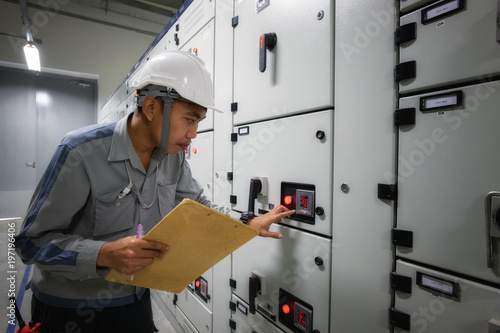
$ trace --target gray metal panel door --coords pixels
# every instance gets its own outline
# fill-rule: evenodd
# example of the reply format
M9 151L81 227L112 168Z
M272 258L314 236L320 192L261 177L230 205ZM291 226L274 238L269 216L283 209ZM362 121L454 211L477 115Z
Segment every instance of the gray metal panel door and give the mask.
M237 203L232 209L243 211L248 210L250 181L254 177L267 177L267 194L258 196L255 202L255 213L259 215L259 209L268 210L281 204L281 182L289 182L315 185L315 208L320 207L324 210L323 214L315 214L314 224L305 223L294 219L283 219L283 223L303 229L329 236L332 235L331 185L333 181L332 162L333 128L333 110L256 123L236 128L239 133L238 140L234 145L234 167L233 194L237 196ZM316 136L322 133L324 136L321 140Z
M95 81L82 80L70 77L55 76L49 75L38 75L37 80L36 105L37 111L37 125L38 129L37 142L37 179L41 179L45 170L49 163L53 153L60 141L67 133L83 126L96 123L96 108L97 90Z
M486 224L486 195L492 191L500 191L500 153L499 149L500 135L498 128L500 121L500 81L491 83L471 86L400 99L400 108L416 108L416 125L400 127L398 205L398 229L413 231L413 248L397 246L397 255L406 258L456 272L498 283L500 282L500 238L492 238L495 262L492 268L487 267L487 244L488 240ZM422 111L421 103L431 107L449 103L456 93L463 94L463 106L439 108Z
M214 175L213 168L213 147L214 143L213 138L213 133L211 130L210 132L198 133L196 138L192 141L187 154L186 159L190 166L193 178L200 183L204 191L204 195L206 195L209 200L213 201L213 179Z
M236 305L236 310L232 310L231 319L236 323L236 329L231 332L238 333L283 333L285 332L274 325L264 317L257 312L254 314L248 313L248 308L245 304L245 301L234 295L232 295L232 300Z
M36 179L36 169L25 164L36 162L37 115L35 106L36 90L34 75L26 75L24 72L5 68L0 68L0 99L2 102L0 105L0 112L2 119L0 123L0 191L13 191L34 190Z
M0 171L0 192L9 193L14 196L23 191L33 191L41 178L57 146L66 133L88 124L96 123L97 84L95 81L83 80L67 76L58 76L45 73L38 73L8 68L0 68L0 97L2 101L0 108L2 119L0 123ZM19 211L24 213L28 204L24 198L19 198ZM0 207L1 212L6 207Z
M395 299L395 309L411 316L409 330L396 327L394 332L401 333L406 332L415 333L419 332L432 333L441 333L446 332L461 333L498 332L500 320L499 306L500 290L492 287L405 262L398 259L396 270L397 274L411 278L411 293L396 290ZM489 322L496 323L495 330L488 330ZM458 297L448 296L450 292L458 292Z
M279 225L273 225L271 230L283 233L283 239L279 240L269 238L257 237L233 252L232 278L236 281L236 287L232 292L243 300L246 306L250 303L249 292L249 277L258 277L261 281L261 288L254 300L257 312L270 319L273 314L277 319L275 324L284 330L290 331L285 325L279 322L280 304L280 288L309 304L312 308L313 328L323 332L328 332L330 309L330 297L332 240Z
M235 124L239 124L262 119L269 119L306 110L326 108L333 106L333 25L334 18L332 1L324 0L308 1L289 0L285 1L270 1L268 6L256 11L256 1L235 1L235 14L238 18L238 24L234 30L234 102L238 103L238 109L234 117ZM277 38L276 47L265 52L266 68L264 72L260 72L259 61L261 35L275 32Z
M459 5L460 0L456 0L440 7L428 7L401 17L400 24L404 25L416 23L416 39L400 45L400 63L416 61L416 77L400 81L399 87L402 94L424 89L473 80L479 80L483 82L493 74L500 74L500 45L497 41L496 32L497 21L496 6L496 1L487 0L479 1L468 1L465 9L457 11L450 11ZM427 16L436 18L428 22L422 23L422 11L427 9L432 9Z

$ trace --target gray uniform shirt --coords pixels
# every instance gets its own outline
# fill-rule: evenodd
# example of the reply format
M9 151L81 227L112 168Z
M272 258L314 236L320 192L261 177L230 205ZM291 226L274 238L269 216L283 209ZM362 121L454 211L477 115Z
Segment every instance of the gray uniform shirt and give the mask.
M147 173L135 151L127 131L127 117L117 123L88 126L70 133L61 142L34 194L20 233L16 238L16 250L25 264L35 264L31 286L35 296L45 303L53 306L77 308L117 306L133 302L135 293L140 297L144 291L142 288L109 282L103 278L109 269L95 266L100 247L106 242L136 234L138 224L142 223L146 233L184 198L192 199L238 219L240 215L226 207L214 205L204 196L201 186L193 179L183 151L176 154L167 154L158 148L154 150ZM133 186L127 195L123 191L129 184Z

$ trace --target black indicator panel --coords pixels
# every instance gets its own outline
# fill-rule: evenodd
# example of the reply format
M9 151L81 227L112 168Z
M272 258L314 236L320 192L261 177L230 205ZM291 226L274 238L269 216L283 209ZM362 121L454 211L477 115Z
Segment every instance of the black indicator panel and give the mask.
M205 302L208 302L208 300L210 297L208 294L208 282L203 277L199 277L199 278L195 280L195 290L196 294L202 298Z
M315 185L286 182L281 182L281 204L291 210L296 210L296 213L291 216L292 219L304 222L310 224L315 224Z
M309 333L313 332L313 310L312 306L291 294L280 288L279 293L279 321L289 328L298 333Z

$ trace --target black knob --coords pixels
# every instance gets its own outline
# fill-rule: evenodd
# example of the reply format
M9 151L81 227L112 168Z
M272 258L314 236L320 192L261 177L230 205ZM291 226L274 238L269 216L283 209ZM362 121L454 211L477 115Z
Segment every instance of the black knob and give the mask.
M324 139L325 137L326 136L324 131L320 130L319 129L316 133L316 138L320 140Z
M260 36L259 45L259 68L260 72L264 72L266 69L266 62L267 64L266 55L266 51L269 50L269 51L273 50L276 45L277 41L277 35L274 33L265 33L267 34L263 34Z
M320 207L316 207L315 212L316 214L320 216L324 214L324 210L323 208L319 206Z
M254 214L255 210L254 208L255 206L255 200L256 200L259 193L261 192L262 188L262 184L261 180L256 178L252 178L250 182L249 197L248 212Z
M500 227L500 208L498 209L497 210L497 211L495 215L494 223L496 224L499 229Z
M324 262L322 258L318 256L317 258L316 256L314 260L316 265L318 266L322 266Z
M249 280L249 312L253 314L255 314L256 309L255 300L257 296L258 290L259 292L261 288L260 279L257 277L250 277Z

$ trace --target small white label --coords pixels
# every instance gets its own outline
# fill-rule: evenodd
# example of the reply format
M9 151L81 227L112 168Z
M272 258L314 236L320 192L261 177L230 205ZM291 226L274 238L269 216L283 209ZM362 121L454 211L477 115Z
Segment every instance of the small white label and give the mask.
M237 302L237 307L242 313L247 314L247 309L244 305L239 302Z
M425 101L425 109L430 109L444 107L449 106L453 106L458 104L457 96L453 95L455 96L450 96L437 98L433 99L429 99Z
M238 134L241 135L245 135L249 134L249 127L247 126L243 127L242 127L238 129Z
M422 278L422 285L430 288L436 290L443 292L447 294L453 295L453 285L450 283L444 281L436 280L438 279L433 279L427 276L423 275Z
M456 0L436 7L432 9L427 12L427 19L429 20L434 18L445 14L453 10L455 10L459 8L459 2L460 1Z

